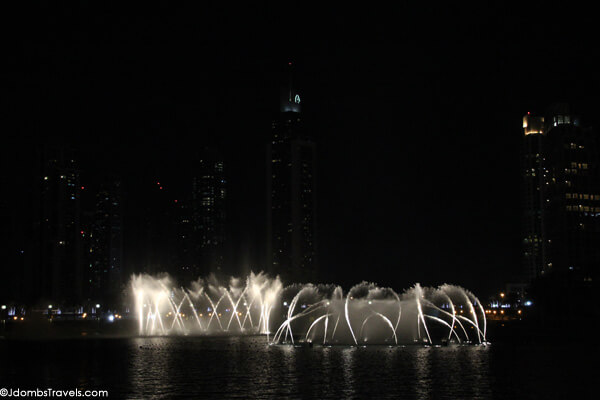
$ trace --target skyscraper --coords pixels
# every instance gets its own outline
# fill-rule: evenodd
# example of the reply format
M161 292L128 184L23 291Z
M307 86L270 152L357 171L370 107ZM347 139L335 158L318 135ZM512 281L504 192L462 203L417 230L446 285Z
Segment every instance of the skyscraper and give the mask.
M301 98L292 86L290 62L290 77L289 86L282 90L279 114L272 123L272 137L267 147L267 262L271 273L280 275L288 282L312 281L316 279L317 269L316 198L316 146L312 139L305 133L301 117Z
M35 178L39 182L35 184L34 202L33 255L27 277L31 283L29 301L35 303L42 301L68 306L79 305L83 298L83 245L81 229L81 215L80 198L81 190L79 170L71 152L61 148L42 149L39 159L40 166Z
M122 231L121 183L117 181L105 185L98 191L95 197L95 210L89 233L89 265L88 274L89 298L93 304L99 303L113 306L118 303L122 281L123 238ZM87 234L83 230L82 235Z
M542 271L543 259L542 218L542 187L540 178L543 174L542 159L542 143L544 132L544 118L528 114L523 117L523 128L524 132L522 161L523 219L523 253L522 257L523 265L523 275L520 280L528 281L532 280Z
M552 107L544 118L527 116L524 119L524 132L527 146L524 176L527 183L525 194L526 235L524 239L525 248L524 255L530 279L553 272L570 274L577 280L590 281L597 276L600 263L600 159L598 153L598 140L592 129L582 127L578 118L570 113L568 105L558 104Z
M192 254L195 261L190 273L191 278L196 279L211 272L218 273L223 273L225 254L226 228L226 214L227 184L224 172L224 160L217 150L212 148L205 148L200 157L195 176L193 180L191 216L192 230Z

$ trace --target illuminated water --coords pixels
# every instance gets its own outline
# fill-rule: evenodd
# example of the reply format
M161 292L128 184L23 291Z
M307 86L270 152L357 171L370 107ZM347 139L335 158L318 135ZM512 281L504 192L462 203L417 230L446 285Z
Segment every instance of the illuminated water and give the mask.
M351 345L426 343L433 344L451 341L458 343L486 343L486 316L482 305L475 295L462 287L446 284L436 288L422 287L418 283L401 293L372 283L362 282L354 286L346 293L337 285L292 284L285 287L278 277L272 278L265 274L250 274L246 279L232 278L226 285L213 278L192 282L190 288L177 287L165 273L159 276L137 275L131 278L131 294L135 302L134 313L138 322L138 333L143 336L200 334L263 333L274 343L296 344L300 342L320 343L324 345L341 344Z
M221 337L187 337L176 336L121 339L95 339L40 341L0 341L0 388L107 389L112 398L320 398L341 399L345 398L460 399L478 398L517 399L538 398L543 399L584 397L600 371L588 358L599 348L565 344L545 345L538 344L524 345L495 343L490 346L425 347L421 346L318 347L268 346L264 337L256 336Z

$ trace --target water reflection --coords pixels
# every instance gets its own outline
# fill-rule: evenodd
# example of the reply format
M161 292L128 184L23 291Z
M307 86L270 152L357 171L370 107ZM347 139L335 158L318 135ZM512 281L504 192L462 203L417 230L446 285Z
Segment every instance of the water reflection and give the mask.
M172 385L169 374L173 361L171 360L172 354L169 349L171 343L163 338L138 338L132 339L131 344L132 358L129 364L129 372L130 376L131 392L136 394L136 398L152 397L155 398L163 398L168 394Z
M344 348L341 350L342 358L342 367L344 379L344 394L349 398L355 393L354 382L354 374L353 367L354 355L357 349L356 347L351 347L349 348Z
M400 347L374 346L365 348L336 346L330 347L298 348L290 346L269 346L263 337L164 337L150 338L14 342L0 341L0 387L24 388L49 387L60 389L108 389L112 398L155 398L373 398L431 399L474 398L554 398L559 397L578 398L595 380L599 369L579 361L584 350L571 346L518 346L510 345L429 347L412 346Z
M413 355L413 364L415 372L415 391L418 398L422 399L426 399L430 398L432 389L432 381L430 363L431 352L432 348L428 347L417 347Z

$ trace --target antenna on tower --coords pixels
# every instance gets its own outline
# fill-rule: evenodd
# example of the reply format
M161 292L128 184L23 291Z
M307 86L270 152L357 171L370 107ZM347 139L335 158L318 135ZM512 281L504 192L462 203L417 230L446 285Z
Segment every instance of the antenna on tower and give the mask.
M288 62L289 70L289 97L288 101L291 102L292 102L292 62L290 61Z

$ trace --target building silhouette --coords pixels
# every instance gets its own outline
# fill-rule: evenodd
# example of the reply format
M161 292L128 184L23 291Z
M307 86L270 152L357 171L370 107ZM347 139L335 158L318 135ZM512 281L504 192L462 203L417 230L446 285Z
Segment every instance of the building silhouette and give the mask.
M30 304L49 303L67 307L80 305L83 299L84 260L81 221L81 194L80 173L72 151L61 148L45 148L40 151L38 157L39 165L35 178L33 201L32 255L24 278L29 282L27 299Z
M194 241L191 206L191 192L186 196L173 200L175 209L176 241L176 253L177 257L173 275L180 284L186 285L199 277L198 261L195 252L196 247Z
M558 104L551 107L545 116L526 115L523 120L525 150L523 160L524 198L524 219L523 256L526 279L531 280L554 272L571 276L577 281L590 282L596 278L600 261L600 159L598 153L598 139L591 128L582 127L579 118L571 113L568 105Z
M226 231L226 219L227 183L224 170L225 166L224 160L220 153L214 148L204 148L201 154L196 169L195 177L193 178L191 208L191 236L192 241L190 248L193 262L189 277L196 279L209 273L224 274L225 246L227 238Z
M120 300L123 276L122 272L123 248L123 228L121 183L117 181L102 185L95 196L95 206L88 232L82 231L82 236L88 236L89 250L89 264L87 280L87 285L89 289L88 298L91 304L101 304L109 306L117 305Z
M542 164L543 154L542 146L544 135L544 116L534 116L529 113L523 117L523 128L524 132L522 162L523 214L523 275L520 280L529 281L535 278L542 271L543 261L542 215L542 183L543 168Z
M143 198L139 206L144 212L140 217L138 229L141 237L137 239L141 244L138 251L137 262L141 261L141 266L137 268L142 273L157 274L165 272L172 274L176 272L174 267L177 254L173 251L176 240L175 231L175 224L172 189L170 183L156 177L153 182L145 182L140 192Z
M301 116L301 98L292 86L290 62L290 79L288 87L282 90L279 113L273 122L271 140L267 146L267 262L271 273L280 275L286 282L306 282L316 279L317 270L316 197L316 147L314 141L305 133Z

